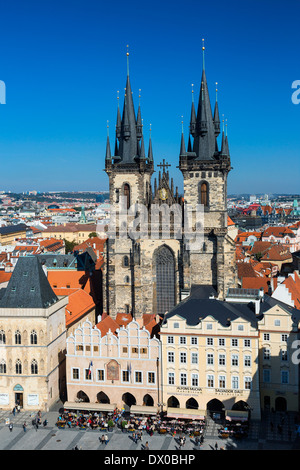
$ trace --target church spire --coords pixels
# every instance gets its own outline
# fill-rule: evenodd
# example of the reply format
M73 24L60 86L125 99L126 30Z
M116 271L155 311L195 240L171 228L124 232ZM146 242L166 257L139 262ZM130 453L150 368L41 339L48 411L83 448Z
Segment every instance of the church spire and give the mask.
M149 162L153 162L153 155L152 144L151 133L152 129L151 128L151 123L150 126L150 130L149 143L148 156L148 160Z
M191 110L190 127L190 133L193 137L195 135L196 127L196 115L194 103L194 88L193 90L194 84L192 84L192 103Z
M217 94L218 90L217 87L218 83L216 81L216 97L214 113L213 121L214 121L215 132L216 138L220 133L220 123L219 112Z
M184 138L183 123L183 117L182 115L182 120L181 122L182 126L181 143L180 152L180 156L185 155L186 155L186 151Z
M105 156L106 161L111 160L111 153L109 137L109 121L107 121L107 136L106 153L106 158Z
M223 125L222 123L222 137L221 152L221 156L227 156L226 149L225 133L224 126L224 117L222 120Z
M137 117L136 126L137 138L139 141L142 137L142 125L141 108L140 103L141 93L140 95L141 90L139 90L139 103Z

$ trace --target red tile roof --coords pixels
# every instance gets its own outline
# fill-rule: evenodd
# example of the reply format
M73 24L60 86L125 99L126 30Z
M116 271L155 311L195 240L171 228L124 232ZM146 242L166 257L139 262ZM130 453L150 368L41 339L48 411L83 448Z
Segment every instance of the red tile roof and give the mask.
M93 309L96 307L93 301L92 297L83 290L79 289L73 293L69 297L69 302L66 308L66 325L67 327L84 316Z

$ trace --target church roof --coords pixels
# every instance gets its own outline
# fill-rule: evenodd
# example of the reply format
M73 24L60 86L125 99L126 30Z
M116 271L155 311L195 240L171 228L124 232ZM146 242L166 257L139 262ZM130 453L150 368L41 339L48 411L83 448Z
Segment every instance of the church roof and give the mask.
M27 256L23 258L19 258L4 294L0 301L0 308L47 308L59 300L54 293L49 283L42 267L36 256Z

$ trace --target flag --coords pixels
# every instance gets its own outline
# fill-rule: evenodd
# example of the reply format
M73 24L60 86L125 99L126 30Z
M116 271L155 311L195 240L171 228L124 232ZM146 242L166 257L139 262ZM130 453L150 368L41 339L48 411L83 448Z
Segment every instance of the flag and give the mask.
M91 374L93 364L92 361L91 361L89 365L88 374L89 377Z

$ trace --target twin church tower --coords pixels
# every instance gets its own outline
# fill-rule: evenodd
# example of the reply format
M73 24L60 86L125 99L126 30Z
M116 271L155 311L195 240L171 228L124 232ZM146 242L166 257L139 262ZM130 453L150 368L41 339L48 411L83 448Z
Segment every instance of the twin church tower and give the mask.
M164 161L158 166L162 169L152 185L151 179L154 172L154 165L151 136L146 153L145 147L140 102L136 114L132 95L128 63L126 86L122 114L118 103L115 142L113 154L108 135L105 160L105 170L109 178L110 205L119 215L120 204L125 204L126 208L142 206L147 209L148 222L151 222L151 209L154 205L160 211L156 233L141 231L140 237L120 236L121 226L120 217L116 216L115 236L109 236L106 245L103 286L103 311L115 318L118 313L131 313L136 320L142 319L144 314L154 314L163 315L187 296L193 286L202 286L203 295L224 299L229 287L236 287L235 246L227 231L227 177L231 167L228 141L223 126L220 150L217 139L221 132L221 126L217 99L212 113L205 70L203 45L203 69L197 110L192 98L189 139L186 146L182 130L179 157L179 168L182 173L184 182L184 193L183 197L178 194L178 188L174 189L173 180L169 178L168 165ZM202 209L202 222L201 227L196 223L188 229L196 235L198 230L202 231L201 243L191 249L182 236L177 235L186 233L185 217L188 210L194 217L199 204ZM175 218L172 212L169 234L163 230L164 214L163 209L176 207L179 218ZM132 217L133 221L141 212L137 211Z

